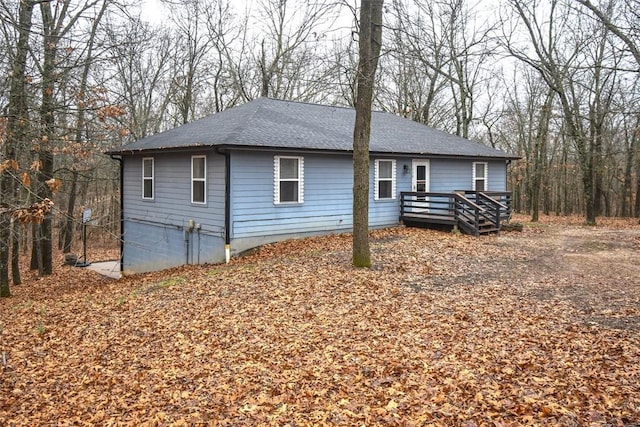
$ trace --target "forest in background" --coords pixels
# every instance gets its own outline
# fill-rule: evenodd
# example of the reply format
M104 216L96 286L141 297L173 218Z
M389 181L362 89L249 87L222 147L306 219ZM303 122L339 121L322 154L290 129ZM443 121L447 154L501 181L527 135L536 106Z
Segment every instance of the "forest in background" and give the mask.
M51 273L53 246L69 252L75 240L83 209L90 207L100 229L117 239L119 230L119 164L103 154L106 150L263 96L305 102L353 106L358 56L357 0L255 0L244 3L228 0L161 0L169 13L163 22L149 22L141 17L140 3L127 0L7 0L0 4L0 75L7 77L0 80L0 282L8 275L10 262L17 267L19 252L31 252L31 268ZM536 219L539 213L580 214L591 224L600 216L640 216L640 0L559 0L443 1L389 0L385 1L383 41L373 106L523 157L510 165L510 189L514 194L514 208ZM19 284L19 269L12 268L13 282Z

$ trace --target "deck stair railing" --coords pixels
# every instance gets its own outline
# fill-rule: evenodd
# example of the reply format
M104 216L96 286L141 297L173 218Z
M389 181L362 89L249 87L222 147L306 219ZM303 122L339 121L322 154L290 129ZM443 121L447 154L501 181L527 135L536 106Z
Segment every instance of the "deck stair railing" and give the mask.
M499 231L499 221L497 224L495 213L487 209L463 195L458 193L454 193L455 207L454 215L457 225L461 230L473 235L478 236L481 234L486 234Z
M476 192L475 199L476 203L480 206L490 210L495 213L495 214L498 219L496 222L498 224L503 221L507 221L511 219L512 212L511 207L511 194L507 192Z

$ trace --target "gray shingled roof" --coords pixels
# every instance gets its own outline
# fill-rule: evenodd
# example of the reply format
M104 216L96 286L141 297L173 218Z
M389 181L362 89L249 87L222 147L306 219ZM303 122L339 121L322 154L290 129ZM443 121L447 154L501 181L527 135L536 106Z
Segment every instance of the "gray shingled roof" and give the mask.
M130 154L149 150L182 149L205 146L319 150L352 152L355 110L348 108L278 100L267 98L260 98L245 104L111 150L109 154ZM517 156L476 143L385 112L372 112L370 147L371 153L383 153L461 157L474 157L515 159Z

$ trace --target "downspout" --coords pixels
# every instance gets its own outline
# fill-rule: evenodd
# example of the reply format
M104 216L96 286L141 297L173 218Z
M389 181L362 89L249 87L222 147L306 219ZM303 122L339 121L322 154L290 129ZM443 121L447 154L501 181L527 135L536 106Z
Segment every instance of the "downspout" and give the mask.
M231 187L230 152L227 150L223 150L216 146L216 153L225 156L225 217L224 224L225 246L225 262L230 263L230 223Z
M122 156L116 157L112 154L110 154L110 158L119 162L120 166L119 168L120 190L120 229L119 233L120 247L119 270L122 275L123 269L123 262L124 240L124 200L123 182L124 182L123 160Z
M197 264L200 265L200 261L201 243L201 229L200 224L197 224L196 228L197 228L198 241L197 248Z
M185 264L188 265L190 264L189 259L189 236L190 232L188 228L183 230L184 235L185 253Z
M230 154L227 150L225 153L225 260L228 264L230 260L230 204L231 183L230 158Z

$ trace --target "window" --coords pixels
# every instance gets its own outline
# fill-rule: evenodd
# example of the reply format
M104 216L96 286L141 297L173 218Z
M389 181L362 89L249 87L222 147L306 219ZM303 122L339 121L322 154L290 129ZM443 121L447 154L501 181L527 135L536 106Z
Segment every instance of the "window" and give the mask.
M477 191L486 191L488 187L488 164L485 162L474 162L472 170L473 174L472 190Z
M151 200L154 199L154 158L142 158L142 198Z
M299 203L303 203L304 188L304 176L303 172L304 162L302 157L274 156L274 204Z
M396 175L396 160L381 160L379 159L375 161L374 179L375 183L374 190L374 200L395 199Z
M203 204L206 203L206 156L192 156L191 177L191 203Z

